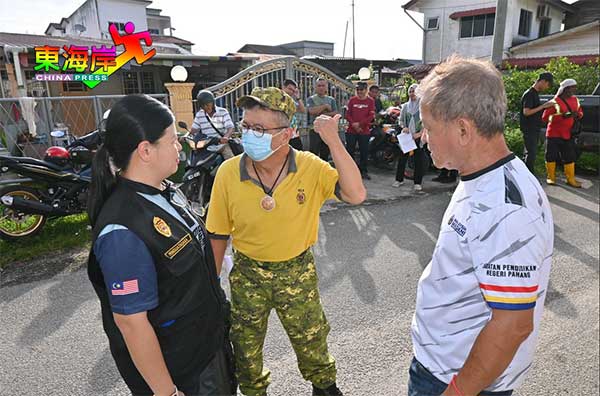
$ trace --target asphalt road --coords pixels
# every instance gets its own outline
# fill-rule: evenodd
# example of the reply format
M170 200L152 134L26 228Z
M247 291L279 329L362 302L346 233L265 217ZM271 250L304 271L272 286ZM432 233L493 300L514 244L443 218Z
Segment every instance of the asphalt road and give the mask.
M441 218L450 197L450 193L438 191L434 194L351 208L330 209L323 214L319 241L315 248L320 278L321 295L332 329L329 339L330 348L338 363L339 385L346 395L406 395L407 368L412 355L409 329L414 306L417 281L433 250ZM8 267L1 277L0 306L2 322L0 329L0 395L16 394L37 395L126 395L127 391L114 366L100 322L99 305L83 269L85 253L52 257L20 268ZM597 179L590 188L577 191L561 187L548 189L556 226L555 252L550 287L535 362L525 385L517 391L518 395L597 395L599 390L599 190ZM273 314L265 348L265 362L272 372L271 396L310 395L310 385L303 381L296 367L295 356L277 318Z

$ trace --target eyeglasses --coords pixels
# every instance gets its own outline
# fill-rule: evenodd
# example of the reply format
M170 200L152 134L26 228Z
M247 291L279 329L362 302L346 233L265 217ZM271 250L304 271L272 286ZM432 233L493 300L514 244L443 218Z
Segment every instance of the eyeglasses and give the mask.
M252 127L244 123L240 123L239 125L238 123L237 129L240 133L244 134L245 133L252 132L256 137L260 138L268 131L280 130L290 127L288 126L283 126L272 128L263 128L260 126L252 126Z

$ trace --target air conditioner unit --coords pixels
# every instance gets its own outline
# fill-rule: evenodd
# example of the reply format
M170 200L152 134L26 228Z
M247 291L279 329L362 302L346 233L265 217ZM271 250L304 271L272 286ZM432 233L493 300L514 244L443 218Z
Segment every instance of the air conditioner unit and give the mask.
M545 4L541 4L543 5L538 5L537 10L537 19L546 19L550 17L550 9L549 5Z

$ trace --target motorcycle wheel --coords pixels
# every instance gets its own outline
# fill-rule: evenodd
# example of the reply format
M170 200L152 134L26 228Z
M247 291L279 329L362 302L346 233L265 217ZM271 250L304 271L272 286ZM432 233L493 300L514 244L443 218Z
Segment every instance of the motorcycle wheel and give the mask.
M190 202L194 213L204 219L206 218L208 207L208 202L206 180L206 174L203 173L197 178L192 181L189 185L185 186L182 190Z
M6 240L17 240L26 237L30 237L40 233L47 219L46 216L38 214L28 214L22 213L4 205L0 201L0 238ZM38 191L32 188L23 186L10 186L0 190L0 197L7 196L18 197L29 200L40 201Z

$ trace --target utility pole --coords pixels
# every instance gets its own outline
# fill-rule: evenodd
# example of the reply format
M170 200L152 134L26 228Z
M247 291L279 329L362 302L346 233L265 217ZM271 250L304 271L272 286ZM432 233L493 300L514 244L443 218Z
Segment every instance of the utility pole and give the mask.
M352 45L353 49L353 59L355 59L355 27L354 8L354 0L352 0L352 15L353 41Z
M346 23L345 34L344 38L343 51L342 57L344 58L345 56L346 43L347 39L348 25L349 21L347 19Z
M504 41L505 37L505 32L508 9L508 0L497 0L494 32L492 48L491 60L496 66L500 66L502 62L503 56Z

